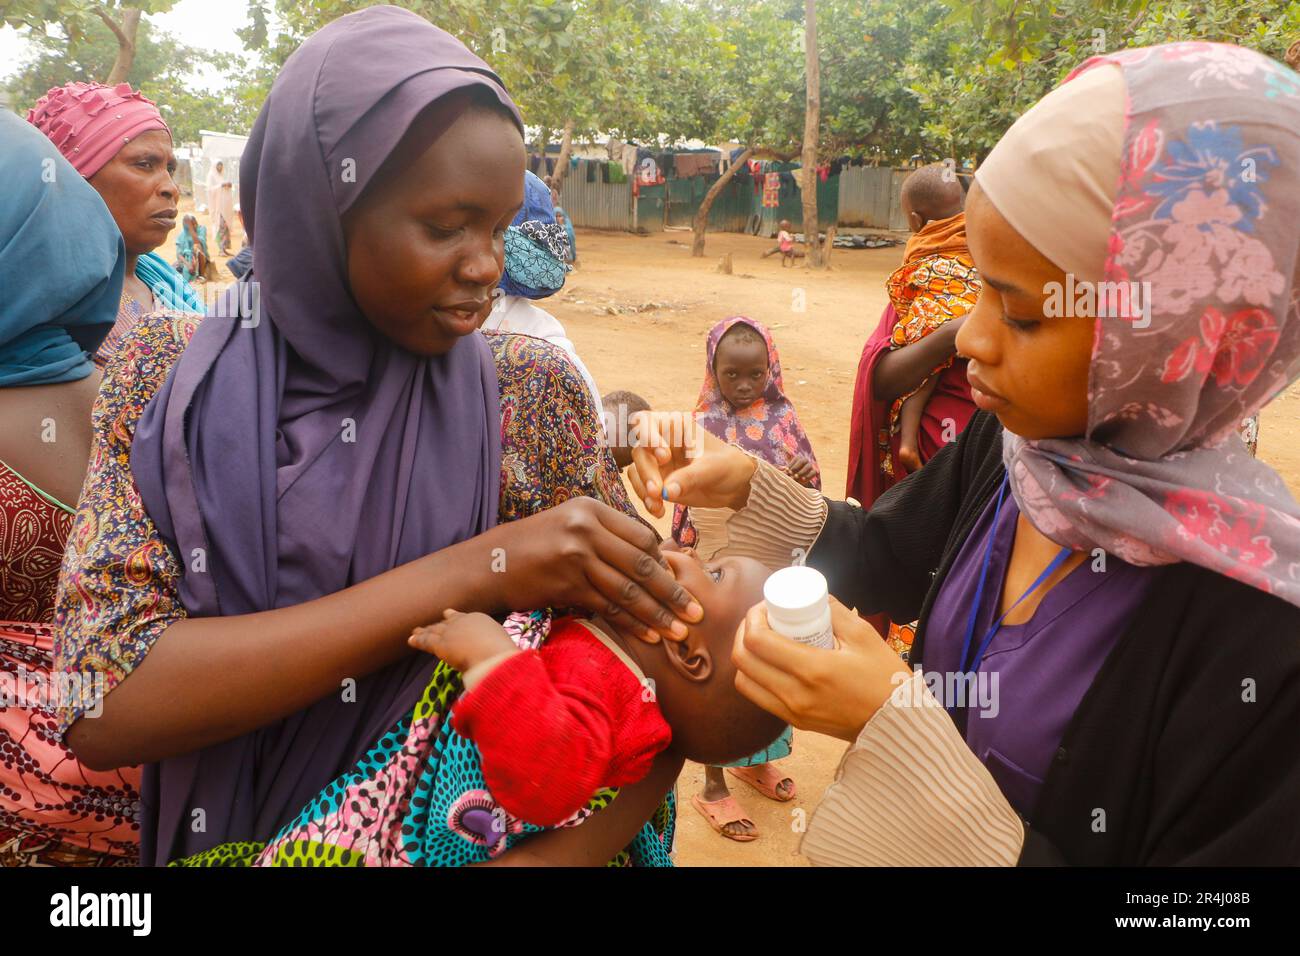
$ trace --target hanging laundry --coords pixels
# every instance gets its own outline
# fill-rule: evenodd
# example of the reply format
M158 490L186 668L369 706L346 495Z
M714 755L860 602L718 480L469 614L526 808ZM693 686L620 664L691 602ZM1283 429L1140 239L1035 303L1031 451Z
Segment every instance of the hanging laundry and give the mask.
M816 171L820 182L825 183L828 179L830 171L829 165L822 165L817 167Z
M606 164L607 181L613 184L625 183L628 180L623 167L619 162L610 162Z
M763 188L763 195L762 204L764 208L777 208L780 204L781 178L783 174L775 172L766 173Z
M585 172L585 181L588 183L594 183L597 181L595 163L589 161L584 162Z
M699 153L678 153L674 157L677 178L684 179L714 171L717 165L717 154L703 152Z

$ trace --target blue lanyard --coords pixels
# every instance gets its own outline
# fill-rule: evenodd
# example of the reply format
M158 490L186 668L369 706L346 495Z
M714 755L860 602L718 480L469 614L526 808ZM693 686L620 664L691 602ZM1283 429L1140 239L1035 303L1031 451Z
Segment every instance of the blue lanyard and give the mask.
M979 645L975 658L966 666L985 585L1000 513L1009 481L1004 480L1000 488L992 525L983 558L977 589L968 620L962 647L960 662L966 673L976 673L989 646L1007 616L1045 581L1072 553L1070 548L1064 546L1037 578L1007 610L993 624ZM948 710L953 711L953 704L949 702Z

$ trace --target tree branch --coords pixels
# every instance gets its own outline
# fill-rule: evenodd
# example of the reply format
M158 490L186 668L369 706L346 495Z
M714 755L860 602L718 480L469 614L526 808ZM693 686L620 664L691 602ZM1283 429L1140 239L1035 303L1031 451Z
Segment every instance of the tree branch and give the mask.
M94 11L115 35L120 46L125 47L133 46L131 41L122 30L120 26L111 18L102 6L97 6Z

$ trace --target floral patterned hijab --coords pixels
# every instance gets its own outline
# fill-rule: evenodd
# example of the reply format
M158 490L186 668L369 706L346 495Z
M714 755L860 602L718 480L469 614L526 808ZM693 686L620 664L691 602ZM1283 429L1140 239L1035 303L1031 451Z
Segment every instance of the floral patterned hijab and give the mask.
M1125 125L1118 191L1112 212L1104 281L1142 283L1150 309L1140 316L1097 319L1090 373L1088 430L1084 438L1029 441L1006 432L1004 457L1016 502L1042 534L1075 549L1100 548L1141 566L1189 561L1300 605L1300 508L1275 471L1250 456L1236 433L1240 423L1300 376L1300 76L1259 53L1228 45L1189 41L1092 57L1065 81L1107 64L1120 66L1126 90Z
M782 469L801 456L806 457L814 469L813 487L821 489L820 469L811 445L792 403L784 392L783 375L778 352L770 332L763 324L744 316L733 316L717 323L709 332L706 350L706 373L694 412L696 421L714 436ZM763 394L747 408L737 410L724 398L715 371L716 351L723 337L736 325L742 323L748 325L761 336L766 346L768 359L768 379ZM673 539L682 544L694 545L696 540L693 528L687 526L689 509L679 505L674 508Z
M709 332L706 351L706 375L695 408L695 419L715 436L781 468L801 456L805 457L817 468L816 458L793 405L785 394L780 359L771 334L763 324L743 316L735 316L718 322ZM723 396L714 369L716 351L724 335L738 323L747 324L761 336L767 347L769 373L766 387L761 397L746 409L734 410ZM816 486L820 488L820 474Z

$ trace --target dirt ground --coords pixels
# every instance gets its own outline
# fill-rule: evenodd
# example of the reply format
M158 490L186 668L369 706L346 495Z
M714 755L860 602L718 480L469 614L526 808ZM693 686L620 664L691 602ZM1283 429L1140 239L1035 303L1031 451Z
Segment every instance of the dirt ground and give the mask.
M705 336L715 321L733 314L751 315L771 328L781 354L786 387L819 458L826 492L836 498L844 494L852 387L859 354L885 303L884 279L901 260L901 247L866 250L834 250L828 272L814 272L801 265L782 269L779 257L759 258L772 241L736 234L710 235L704 259L689 256L690 233L677 231L644 236L580 229L577 233L580 260L562 292L545 302L546 308L561 320L603 393L622 388L639 393L658 409L692 409L703 378ZM785 805L772 802L732 778L733 793L760 829L760 838L745 845L718 837L689 803L703 783L703 768L689 763L677 784L680 805L676 860L680 866L806 866L797 851L802 825L831 781L845 744L827 737L796 731L794 753L779 765L796 781L797 797ZM1259 455L1283 474L1294 494L1300 495L1300 387L1297 383L1262 412ZM730 253L734 274L721 274L717 269L721 257ZM221 287L232 279L220 256ZM174 234L159 252L174 256ZM243 235L236 229L233 246L237 251ZM209 247L214 250L215 230L209 226ZM185 200L182 212L193 209L193 201ZM667 534L667 521L656 524Z

